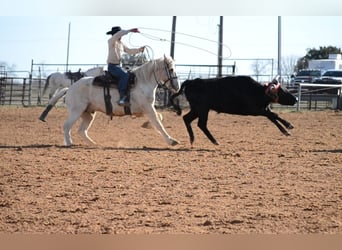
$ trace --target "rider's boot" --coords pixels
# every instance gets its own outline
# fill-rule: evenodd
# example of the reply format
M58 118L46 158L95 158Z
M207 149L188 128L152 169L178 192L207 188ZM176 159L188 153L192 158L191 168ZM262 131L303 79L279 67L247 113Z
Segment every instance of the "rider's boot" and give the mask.
M130 104L128 100L127 95L120 95L120 99L117 103L119 104L117 105L124 106L129 106Z

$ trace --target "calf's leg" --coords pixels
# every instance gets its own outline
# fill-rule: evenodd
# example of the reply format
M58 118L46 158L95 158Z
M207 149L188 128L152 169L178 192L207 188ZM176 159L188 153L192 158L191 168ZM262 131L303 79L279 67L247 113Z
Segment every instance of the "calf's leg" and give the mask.
M289 122L282 118L278 116L279 115L271 111L269 107L267 107L265 111L266 111L266 116L268 116L272 117L277 120L282 124L288 129L292 129L294 128L292 124L289 123Z
M276 114L270 111L267 111L264 115L278 127L278 128L284 135L288 136L291 134L276 120L279 120L279 116ZM281 120L281 123L283 123L282 121L286 121L280 118ZM291 124L287 122L287 124L291 126L292 126ZM285 126L287 125L285 124L284 124ZM288 128L290 128L289 126Z
M214 138L210 132L207 127L208 113L210 111L204 111L199 115L198 126L204 133L211 142L216 145L219 145L215 138Z
M289 129L293 129L294 128L292 124L289 123L289 122L282 118L277 115L276 114L277 118L275 118L287 128Z
M187 114L183 116L183 120L187 129L190 139L190 143L193 144L194 140L194 134L191 126L191 122L197 118L198 118L197 112L196 114L192 109L187 113Z

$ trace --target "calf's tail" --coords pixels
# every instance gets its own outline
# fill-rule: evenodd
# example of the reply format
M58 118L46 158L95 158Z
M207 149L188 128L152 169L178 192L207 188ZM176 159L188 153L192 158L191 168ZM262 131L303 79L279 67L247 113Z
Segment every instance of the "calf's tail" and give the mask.
M40 121L46 122L45 119L48 114L53 107L58 101L60 99L64 96L65 96L69 88L68 87L61 89L59 92L50 99L48 105L42 113L39 118Z
M176 112L177 115L181 115L182 111L180 106L179 104L179 100L174 100L176 97L182 94L186 85L186 84L183 83L179 91L176 93L170 96L170 102L174 108Z

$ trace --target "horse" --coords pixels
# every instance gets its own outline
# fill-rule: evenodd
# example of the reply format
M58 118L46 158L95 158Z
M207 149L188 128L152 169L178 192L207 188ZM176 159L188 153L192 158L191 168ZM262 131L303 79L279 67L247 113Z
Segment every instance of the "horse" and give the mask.
M174 62L172 58L164 55L164 57L149 61L131 71L136 75L136 80L130 91L130 110L132 115L139 116L144 114L169 145L173 146L178 144L178 141L171 137L166 131L154 106L155 100L155 93L158 85L164 86L173 93L177 93L180 89L180 85L176 71ZM91 126L97 112L106 113L106 104L104 98L104 88L93 84L95 77L83 77L72 85L61 89L56 95L51 98L48 105L39 118L41 121L45 121L46 116L59 99L65 96L65 102L69 115L65 122L63 127L64 133L64 142L66 146L72 146L71 129L75 122L81 117L82 121L78 130L82 137L90 144L96 144L88 135L88 131ZM111 101L112 107L112 115L117 116L121 116L125 115L124 107L118 105L115 101L119 99L119 94L116 88L110 88Z
M50 86L49 97L49 99L57 93L59 89L70 86L71 84L79 79L84 76L95 76L93 77L100 75L104 73L103 67L95 67L83 72L79 71L75 73L67 72L63 73L57 72L50 74L47 79L43 90L42 96L44 96L48 87Z

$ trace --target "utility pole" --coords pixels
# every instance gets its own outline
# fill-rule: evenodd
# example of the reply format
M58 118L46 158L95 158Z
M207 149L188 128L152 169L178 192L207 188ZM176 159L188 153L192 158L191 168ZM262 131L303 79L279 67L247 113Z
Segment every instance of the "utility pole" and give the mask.
M176 58L174 58L175 42L176 26L176 18L178 17L174 16L173 15L172 28L171 39L171 43L170 56L174 59Z
M281 16L278 16L278 68L277 73L280 77L280 80L282 76L281 67Z
M68 34L68 38L67 49L67 53L66 68L66 73L68 70L69 59L69 55L70 39L70 34L71 24L69 21Z
M218 54L218 70L217 77L222 77L222 65L223 55L222 57L223 52L222 48L223 44L223 16L220 16L219 33Z

